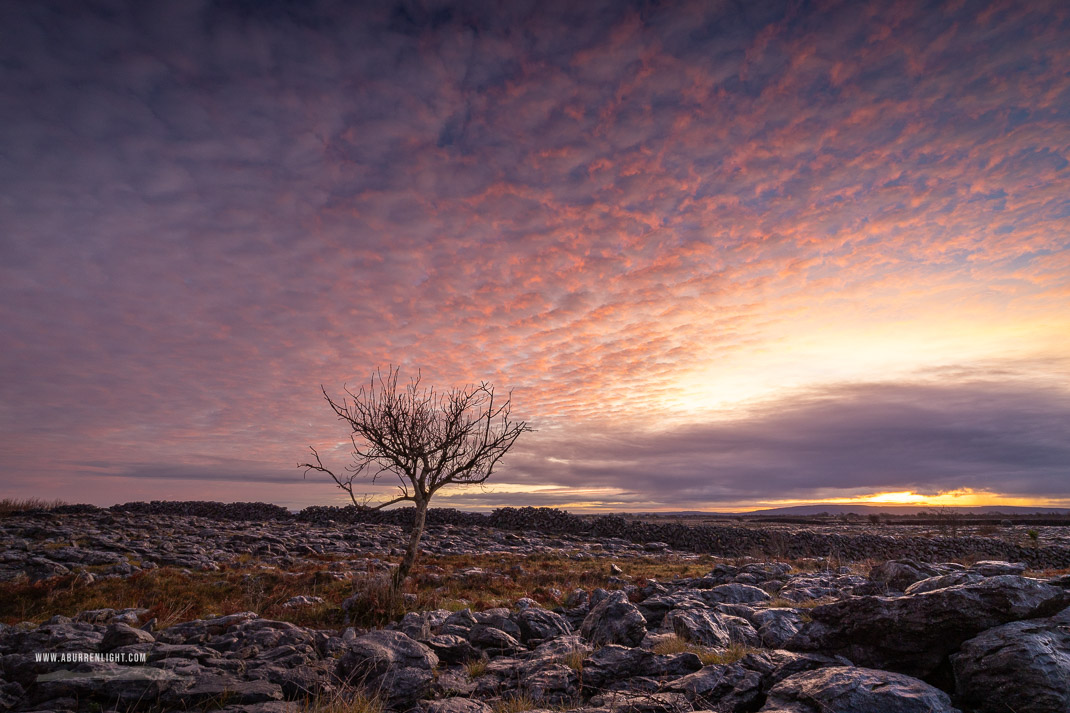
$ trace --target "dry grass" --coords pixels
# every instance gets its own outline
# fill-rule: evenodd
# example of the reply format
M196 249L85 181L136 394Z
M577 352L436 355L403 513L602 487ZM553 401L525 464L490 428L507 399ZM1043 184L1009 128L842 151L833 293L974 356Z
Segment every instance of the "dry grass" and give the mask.
M1070 574L1070 569L1066 568L1058 569L1054 568L1044 569L1036 569L1028 568L1023 572L1023 576L1036 578L1047 579Z
M440 608L484 610L495 606L511 606L520 597L530 597L547 607L557 606L573 589L611 588L608 559L589 560L573 559L568 551L527 556L510 554L477 556L473 555L424 556L405 586L406 597L397 597L382 580L387 568L339 580L328 568L333 558L310 559L286 572L265 565L253 557L239 557L219 571L186 573L171 566L139 573L124 579L101 578L89 585L78 582L73 574L36 583L0 582L0 621L10 624L25 621L39 623L56 614L71 615L89 609L138 607L150 609L149 617L157 617L159 626L239 611L254 611L262 616L311 627L337 629L346 625L381 626L409 612ZM646 579L670 579L674 576L698 577L709 571L715 561L711 556L682 562L678 559L652 556L617 561L626 579L642 585ZM297 595L320 596L325 604L284 610L280 604ZM347 620L341 602L354 595L358 598ZM462 572L478 566L488 573L463 577ZM90 572L104 572L109 566L87 567Z
M583 669L583 663L587 655L582 649L575 649L561 656L557 660L578 673L582 673Z
M522 713L540 708L536 701L529 696L525 694L524 695L500 699L492 705L493 713Z
M38 498L27 498L23 499L5 498L0 500L0 516L10 515L31 510L50 510L63 505L68 504L61 500L55 500L49 501Z
M738 643L732 643L726 648L715 648L702 646L689 642L675 635L660 642L652 649L655 654L667 654L692 653L696 655L704 665L735 663L747 655L761 650Z
M157 617L160 628L188 620L241 611L254 611L262 615L306 626L337 628L342 626L341 601L352 593L353 585L330 577L322 565L313 565L292 574L271 570L244 568L186 574L174 568L165 568L137 573L125 579L101 579L88 585L79 582L71 575L33 583L0 583L0 621L11 624L23 621L41 622L56 614L71 616L83 610L136 607L149 609L148 617ZM332 604L315 607L284 609L281 604L299 593L320 596Z
M465 663L466 672L470 679L475 679L481 677L487 673L488 660L484 658L471 660Z
M384 702L378 696L370 695L361 690L350 691L348 696L337 695L327 698L310 700L305 702L301 709L302 713L383 713L387 710Z

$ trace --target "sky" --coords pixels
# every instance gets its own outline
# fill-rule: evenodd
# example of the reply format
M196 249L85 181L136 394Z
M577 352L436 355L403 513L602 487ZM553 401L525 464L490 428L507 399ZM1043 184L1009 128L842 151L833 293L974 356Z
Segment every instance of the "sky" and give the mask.
M323 400L391 365L440 388L490 380L531 426L484 487L441 491L432 505L472 509L533 505L584 511L733 510L822 501L1070 506L1070 6L1060 0L943 2L512 0L505 2L92 1L0 3L0 495L104 504L150 499L261 500L296 507L347 502L334 484L298 469L312 445L337 469L348 463L349 433Z

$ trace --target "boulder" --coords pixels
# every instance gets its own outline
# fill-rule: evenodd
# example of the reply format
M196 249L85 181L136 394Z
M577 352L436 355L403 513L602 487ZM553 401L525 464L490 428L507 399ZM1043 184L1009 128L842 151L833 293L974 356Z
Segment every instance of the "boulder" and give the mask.
M623 591L614 591L592 608L583 621L580 634L593 645L616 644L635 647L639 645L646 633L646 620L640 612L629 600Z
M890 589L903 591L913 583L941 574L932 566L905 559L888 561L874 567L870 571L869 578L874 581L885 585Z
M115 623L108 626L100 645L100 652L109 652L120 647L143 643L153 643L155 640L152 634L146 631L132 627L124 623Z
M785 648L796 651L810 651L843 656L858 664L923 677L930 674L965 641L985 630L1011 621L1049 616L1070 604L1070 592L1035 580L1011 575L989 577L979 582L946 588L911 596L891 597L865 596L816 607L809 612L813 620L785 643Z
M566 619L561 615L536 606L530 606L517 613L515 617L520 630L520 638L523 643L534 645L562 636L566 636L572 633L572 627Z
M426 612L407 612L397 625L397 629L411 638L418 641L425 642L432 636L432 627L430 619Z
M885 713L960 713L951 704L947 694L917 679L891 672L857 667L833 666L795 674L780 681L769 692L765 705L760 709L761 713Z
M443 622L439 630L439 634L452 634L467 637L470 630L477 622L472 612L468 609L463 609L449 615Z
M757 629L759 637L763 645L770 648L779 649L800 630L804 622L798 610L786 608L770 608L755 612L753 616L753 622Z
M213 672L197 677L190 687L179 691L175 690L169 691L162 701L166 706L175 706L180 703L189 706L209 706L221 703L236 705L263 703L282 700L283 696L281 685L267 680L244 680L232 675Z
M439 658L443 662L449 664L457 664L481 658L482 654L480 650L474 647L466 638L453 634L441 634L429 638L425 643Z
M485 703L481 701L469 698L461 697L452 697L428 702L422 707L425 713L492 713L492 709Z
M656 628L662 625L665 615L672 609L705 608L709 605L702 597L703 592L696 589L688 589L671 593L648 597L638 604L637 608L646 620L648 628Z
M432 672L439 662L437 657L428 647L397 631L376 630L353 639L337 665L337 674L344 682L359 685L382 696L389 707L405 709L411 707L420 699L428 696L431 692Z
M752 585L739 583L728 583L703 591L703 598L710 603L748 604L764 602L770 600L771 596L761 588Z
M577 657L581 660L591 653L592 649L579 635L569 635L550 640L541 644L532 651L528 660L532 662L543 661L551 661L560 662L570 660Z
M1011 574L1012 575L1021 575L1027 568L1026 562L1019 562L1013 563L1004 561L990 560L983 560L975 563L968 568L968 571L977 573L982 576L987 577Z
M105 701L125 705L134 704L141 700L155 700L173 690L185 691L191 680L166 670L145 666L126 666L110 663L106 664L79 665L71 670L62 669L40 674L28 690L29 702L36 703L62 698Z
M599 709L609 711L613 713L690 713L693 709L684 695L670 692L641 692L619 691L596 697L591 703L600 703Z
M730 640L734 643L741 644L752 647L758 647L762 644L759 634L752 624L745 618L728 614L718 614L719 619L729 632Z
M509 610L504 608L495 608L473 614L475 620L479 624L495 628L505 632L515 639L521 638L521 631L519 625L511 618Z
M317 596L305 595L300 595L292 597L282 604L282 608L295 608L316 606L324 603L323 598Z
M905 589L905 593L909 595L919 594L958 585L974 583L984 579L983 575L975 572L960 571L931 577L914 582Z
M566 704L579 698L580 690L580 680L577 671L562 663L552 663L524 676L521 684L523 689L531 698L542 706Z
M663 628L672 630L678 637L686 641L703 646L723 648L728 646L732 641L731 634L719 615L708 610L696 609L674 609L666 615Z
M658 655L645 649L631 648L609 644L593 652L583 662L583 686L597 691L616 683L640 676L666 676L679 677L701 669L703 664L694 653L684 653L672 655Z
M683 693L694 710L743 711L754 711L760 703L762 694L762 677L760 673L746 668L737 663L729 665L708 665L697 671L671 681L664 686L666 691Z
M740 660L739 665L761 674L763 691L767 690L780 681L795 674L829 666L840 666L851 665L846 659L836 659L818 654L800 654L782 650L764 650L747 654Z
M965 642L957 653L951 656L957 691L964 703L974 706L979 713L1005 713L1009 711L1029 711L1033 713L1064 713L1070 710L1070 608L1051 618L1014 622L990 629Z
M526 647L511 635L498 628L482 624L475 624L469 632L468 640L474 646L485 651L492 656L511 656L526 651Z

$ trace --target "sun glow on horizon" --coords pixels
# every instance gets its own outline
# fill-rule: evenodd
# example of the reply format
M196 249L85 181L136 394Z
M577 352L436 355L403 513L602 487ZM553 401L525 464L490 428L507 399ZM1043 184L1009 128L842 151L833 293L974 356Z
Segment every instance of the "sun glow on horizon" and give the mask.
M826 504L835 505L876 505L917 506L926 508L943 507L996 507L1000 506L1015 507L1070 507L1070 500L1045 498L1032 498L1008 495L986 491L980 491L967 488L928 495L910 491L883 492L864 494L848 497L831 497L802 500L776 500L764 501L759 504L760 508L771 508ZM755 509L754 504L742 508L729 510L733 512L744 512L749 509Z

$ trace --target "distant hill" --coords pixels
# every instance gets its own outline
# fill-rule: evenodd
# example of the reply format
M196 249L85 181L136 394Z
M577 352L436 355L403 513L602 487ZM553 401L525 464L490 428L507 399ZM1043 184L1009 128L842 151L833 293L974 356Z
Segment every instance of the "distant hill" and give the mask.
M737 514L745 516L804 516L825 513L834 515L845 514L867 515L871 514L914 515L920 512L933 512L933 507L921 505L891 505L877 504L873 505L851 504L818 504L756 510ZM1070 509L1064 508L992 505L988 506L948 507L947 510L959 514L1004 514L1008 515L1049 514L1064 515L1070 513Z
M628 513L633 516L650 517L718 517L733 518L758 516L763 517L786 516L803 517L826 513L830 515L853 514L861 515L882 514L906 516L915 515L921 512L931 513L936 509L945 510L924 505L860 504L816 504L764 509L742 512L720 512L695 510L646 513ZM1070 515L1070 508L1007 506L992 505L990 506L970 506L948 507L945 509L956 514L969 515L994 514L1017 515Z

